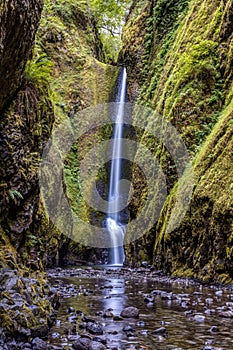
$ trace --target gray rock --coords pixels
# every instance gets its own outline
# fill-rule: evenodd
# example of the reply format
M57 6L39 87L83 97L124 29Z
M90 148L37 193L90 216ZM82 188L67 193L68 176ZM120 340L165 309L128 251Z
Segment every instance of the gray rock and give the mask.
M33 350L44 350L48 349L48 346L46 342L41 339L37 337L38 338L33 339L32 344L32 346Z
M91 345L92 341L90 339L86 338L82 338L78 339L73 345L73 348L76 350L91 350Z
M123 329L124 332L135 332L135 330L129 325L125 325Z
M219 316L223 318L233 318L233 311L229 310L225 311L223 311L219 313Z
M94 341L91 342L91 348L89 349L94 350L105 350L106 348L102 343Z
M204 322L205 320L205 316L201 314L196 314L193 319L195 320L193 321L200 322Z
M158 335L156 334L161 335L165 335L163 336L167 335L167 331L165 327L161 327L157 329L152 332L152 334Z
M212 326L210 329L211 332L214 333L219 332L219 328L216 326Z
M134 307L128 307L123 310L122 311L120 315L121 317L126 318L138 318L139 316L139 309L138 309Z
M110 310L106 310L103 315L104 318L112 318L114 316L112 312Z
M141 263L141 267L147 268L148 266L148 262L146 261L142 261Z
M89 322L88 321L87 326L86 328L89 333L96 335L101 335L103 334L103 330L101 326L98 323L94 322Z
M92 340L96 342L99 342L105 345L107 344L107 338L106 338L102 336L97 336L92 339Z
M4 284L5 284L4 289L8 291L13 289L17 289L19 279L16 275L15 277L12 277L6 280Z
M150 295L146 295L144 299L145 303L153 303L154 301L154 296Z

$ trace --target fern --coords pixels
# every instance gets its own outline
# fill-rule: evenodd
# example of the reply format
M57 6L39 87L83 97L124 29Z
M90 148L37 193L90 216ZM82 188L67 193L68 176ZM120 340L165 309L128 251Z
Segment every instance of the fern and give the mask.
M26 66L24 76L26 81L29 81L38 84L45 84L47 85L51 80L52 68L53 66L52 61L47 58L46 54L41 54L33 60L29 61L28 62Z
M23 199L23 198L22 194L18 191L14 189L8 191L9 193L10 198L15 201L17 201L17 199Z

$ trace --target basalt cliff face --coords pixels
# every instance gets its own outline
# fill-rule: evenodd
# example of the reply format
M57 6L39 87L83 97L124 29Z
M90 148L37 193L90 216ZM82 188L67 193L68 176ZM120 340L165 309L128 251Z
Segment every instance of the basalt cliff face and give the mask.
M169 233L166 229L172 209L176 203L177 179L171 157L158 140L154 140L154 154L161 162L167 181L168 197L165 203L157 224L139 240L127 247L127 257L133 264L147 259L157 268L176 275L200 277L206 280L230 281L232 277L232 241L233 225L232 160L232 71L232 51L233 39L232 30L233 8L231 1L196 1L176 0L166 1L134 1L123 33L123 47L122 56L128 68L130 98L143 106L154 109L172 123L181 136L189 151L193 165L195 182L190 206L180 226ZM136 199L131 201L131 216L135 217L142 204L136 200L144 190L135 170L133 178ZM146 146L151 147L151 140L147 140ZM141 139L145 143L146 137L142 134ZM153 123L153 119L148 119L148 124ZM152 207L157 204L152 200Z

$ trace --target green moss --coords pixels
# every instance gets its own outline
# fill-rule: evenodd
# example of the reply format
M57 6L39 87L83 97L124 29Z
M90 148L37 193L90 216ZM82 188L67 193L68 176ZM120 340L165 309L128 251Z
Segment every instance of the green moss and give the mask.
M216 280L218 273L220 282L224 280L228 282L232 279L232 275L230 262L232 257L232 251L231 249L233 228L232 221L233 221L232 212L233 204L231 190L231 186L232 162L230 152L233 145L231 120L233 113L233 102L223 112L219 121L203 146L200 151L194 162L194 168L196 181L196 185L191 202L190 209L187 213L180 227L169 234L166 230L166 225L169 220L170 214L176 199L176 192L175 188L166 202L164 208L157 225L157 236L153 255L161 257L158 267L164 267L174 274L181 273L177 267L177 263L185 273L193 266L195 276L200 276L205 280ZM165 252L170 248L170 262L167 260Z
M196 2L178 1L176 5L161 1L157 3L153 13L147 20L154 25L150 26L145 37L145 43L151 42L143 60L145 61L145 70L149 72L144 84L141 88L139 102L157 109L159 113L167 116L178 129L187 141L190 151L195 152L196 148L208 133L207 128L212 129L214 117L220 110L224 99L223 91L223 82L220 71L220 58L219 51L223 49L219 45L219 38L215 31L221 28L221 22L224 15L224 8L217 1L209 3L200 1ZM159 20L163 14L163 21ZM166 17L164 13L170 14Z
M103 63L104 59L104 53L102 50L102 44L95 25L95 20L90 10L87 11L87 1L46 1L45 4L40 27L37 35L36 48L34 54L35 57L40 56L44 57L44 51L46 54L46 59L52 63L52 71L51 88L53 92L53 97L55 116L55 127L66 120L72 124L73 119L78 121L78 112L83 110L88 107L111 101L113 97L113 92L119 72L118 67ZM80 185L79 174L79 168L80 162L90 147L93 147L93 135L85 135L73 145L65 160L65 176L64 183L69 201L74 214L88 222L90 218L91 213L84 199ZM45 219L43 225L49 236L49 252L52 252L52 246L59 249L62 247L62 242L59 242L61 235L54 227L51 227ZM103 136L100 130L96 136L99 141ZM90 190L94 183L94 179L90 179ZM54 242L53 235L57 235L58 241ZM64 244L65 238L62 240Z

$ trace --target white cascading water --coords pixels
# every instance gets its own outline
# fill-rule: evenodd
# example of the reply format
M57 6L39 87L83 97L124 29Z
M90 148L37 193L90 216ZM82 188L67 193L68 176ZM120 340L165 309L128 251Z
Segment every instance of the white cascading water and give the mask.
M112 250L111 248L109 264L113 265L122 265L124 261L124 251L123 244L125 232L125 227L120 222L119 214L120 210L119 204L120 202L120 198L122 195L120 187L121 174L122 168L122 139L124 123L124 104L126 100L126 70L127 69L123 68L120 78L119 83L119 87L117 96L116 100L117 104L116 119L114 128L113 143L111 168L110 173L109 196L108 200L109 202L109 208L106 223L110 235Z

